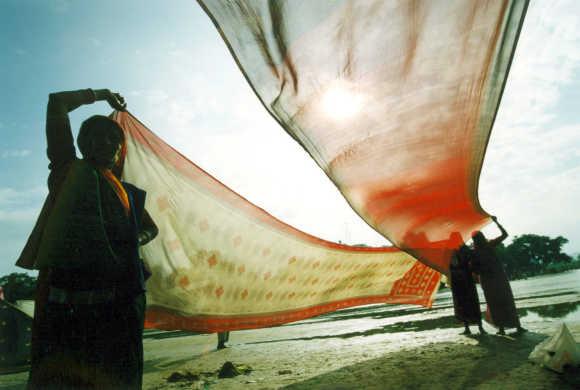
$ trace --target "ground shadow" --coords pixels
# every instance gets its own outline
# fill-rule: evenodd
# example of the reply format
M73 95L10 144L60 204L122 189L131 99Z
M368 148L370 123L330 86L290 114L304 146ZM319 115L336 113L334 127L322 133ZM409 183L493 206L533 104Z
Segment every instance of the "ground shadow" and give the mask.
M148 373L165 371L169 369L177 368L196 359L201 357L204 354L192 354L192 355L184 357L180 359L172 359L170 360L166 358L152 359L148 359L144 361L144 372L148 374Z
M478 345L468 345L456 343L441 343L388 354L380 358L366 361L349 366L285 387L292 390L301 389L332 390L345 389L462 389L476 387L483 384L491 388L523 388L530 379L535 385L539 383L542 388L575 389L577 384L568 377L555 374L531 363L527 359L530 351L547 336L535 333L528 332L517 337L506 337L492 336L480 337Z

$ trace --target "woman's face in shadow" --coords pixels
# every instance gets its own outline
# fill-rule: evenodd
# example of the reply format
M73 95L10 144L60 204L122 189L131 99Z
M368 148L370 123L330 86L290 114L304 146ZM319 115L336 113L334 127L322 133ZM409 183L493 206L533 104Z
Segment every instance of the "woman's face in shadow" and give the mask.
M94 161L98 165L105 168L111 168L118 161L121 150L121 144L117 138L118 137L106 136L94 138L91 147L91 152L88 158Z

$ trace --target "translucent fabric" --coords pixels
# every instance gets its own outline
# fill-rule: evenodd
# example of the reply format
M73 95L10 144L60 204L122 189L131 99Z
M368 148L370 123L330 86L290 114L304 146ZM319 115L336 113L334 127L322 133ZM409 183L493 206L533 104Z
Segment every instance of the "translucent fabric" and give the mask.
M147 191L146 208L159 228L159 236L142 248L142 255L152 275L147 284L148 309L146 316L146 328L177 329L211 332L227 330L257 328L299 320L346 307L380 302L430 305L438 286L440 274L396 248L350 247L322 240L288 226L236 194L170 147L126 111L113 115L126 133L126 153L123 170L123 179Z
M371 226L401 248L435 269L447 274L451 250L490 220L480 205L476 194L485 151L528 1L506 0L418 0L362 0L358 1L296 0L289 1L237 0L197 0L215 24L248 81L266 108L289 134L300 143L336 185L356 212Z

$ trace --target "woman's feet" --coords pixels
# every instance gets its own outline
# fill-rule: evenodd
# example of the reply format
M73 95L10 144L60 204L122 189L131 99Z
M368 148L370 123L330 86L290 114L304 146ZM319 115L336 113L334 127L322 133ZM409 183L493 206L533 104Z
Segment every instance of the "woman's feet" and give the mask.
M527 329L524 328L520 326L518 326L516 331L519 335L520 334L527 332Z
M480 334L487 334L487 333L484 329L481 323L480 325L479 323L478 327Z

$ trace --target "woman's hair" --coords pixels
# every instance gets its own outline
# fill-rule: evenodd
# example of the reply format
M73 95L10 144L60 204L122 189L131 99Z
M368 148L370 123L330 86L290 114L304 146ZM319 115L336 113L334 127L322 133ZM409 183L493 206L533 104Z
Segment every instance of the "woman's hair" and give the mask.
M475 248L481 248L487 245L487 240L484 235L481 231L476 231L478 232L474 232L472 236Z
M77 144L80 151L84 158L90 158L94 156L95 146L102 140L107 139L120 145L122 145L124 141L124 134L121 128L117 122L106 116L100 115L94 115L84 121L81 126L77 138Z

